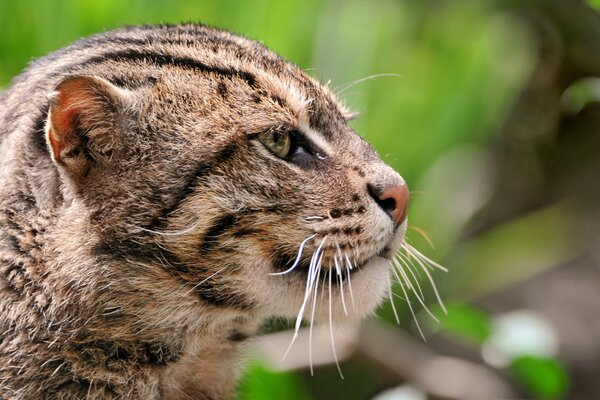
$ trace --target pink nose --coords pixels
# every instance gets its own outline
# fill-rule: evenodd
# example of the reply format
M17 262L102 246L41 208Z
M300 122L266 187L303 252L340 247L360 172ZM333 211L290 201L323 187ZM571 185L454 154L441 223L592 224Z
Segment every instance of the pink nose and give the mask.
M409 201L409 190L406 184L400 185L393 185L386 188L379 194L374 196L376 201L383 210L389 213L393 221L398 225L402 224L406 220Z

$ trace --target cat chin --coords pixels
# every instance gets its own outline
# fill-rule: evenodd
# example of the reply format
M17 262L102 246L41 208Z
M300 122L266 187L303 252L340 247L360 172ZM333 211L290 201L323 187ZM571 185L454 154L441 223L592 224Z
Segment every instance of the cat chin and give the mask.
M374 256L359 270L351 273L350 280L344 279L342 285L338 285L333 278L331 282L331 301L329 295L329 284L328 275L319 281L314 318L315 322L324 323L328 322L331 314L331 319L335 322L340 322L367 317L375 312L378 307L388 295L389 289L388 285L391 268L390 262L385 258L378 256ZM303 317L304 321L310 321L312 316L313 292L308 297L306 303L304 300L306 295L305 285L285 285L271 291L272 296L278 296L279 301L274 301L271 296L267 313L271 316L280 316L293 319L297 318L304 303Z
M337 294L335 301L332 302L333 320L342 321L349 318L363 318L373 314L388 295L389 289L388 285L391 268L390 262L385 258L379 256L375 256L368 261L361 269L358 273L351 274L352 295L350 295L349 285L346 284L344 288L344 302L338 290L332 293ZM325 310L328 318L328 310Z

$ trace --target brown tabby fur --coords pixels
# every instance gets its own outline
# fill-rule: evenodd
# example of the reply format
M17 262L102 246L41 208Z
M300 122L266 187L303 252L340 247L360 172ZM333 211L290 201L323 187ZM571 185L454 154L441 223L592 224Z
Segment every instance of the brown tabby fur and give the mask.
M233 397L238 370L240 341L254 333L261 322L271 316L296 317L304 295L307 264L321 237L328 236L322 265L327 265L338 244L361 268L351 275L356 308L349 311L353 317L370 314L385 296L389 268L366 262L376 255L391 256L401 242L406 224L397 228L369 193L402 181L346 123L344 109L328 89L258 43L227 32L191 25L126 28L87 38L35 62L0 97L0 399L223 399ZM321 153L292 163L276 157L256 139L260 132L291 129L302 132ZM307 243L300 267L288 274L274 277L268 273L283 271L294 261L301 241L315 233L317 237ZM335 319L342 318L339 292L332 299ZM316 309L316 320L328 319L327 308Z

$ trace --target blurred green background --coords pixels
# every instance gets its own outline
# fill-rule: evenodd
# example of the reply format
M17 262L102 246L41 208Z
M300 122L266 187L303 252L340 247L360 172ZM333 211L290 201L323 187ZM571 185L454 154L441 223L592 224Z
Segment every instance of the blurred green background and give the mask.
M257 352L240 385L239 398L397 399L488 398L600 398L598 375L600 358L598 317L600 311L598 262L598 210L599 92L600 19L594 9L599 3L570 0L492 1L340 0L258 1L106 0L86 1L0 0L0 87L6 87L28 62L85 36L124 25L193 21L220 27L257 39L332 87L360 117L351 123L408 182L412 190L410 222L428 235L435 248L415 229L408 232L411 244L448 268L450 272L433 274L450 312L447 317L438 309L439 325L421 311L416 315L429 341L421 341L404 301L395 299L401 319L397 327L389 303L381 308L377 322L370 322L342 363L343 380L333 364L318 367L311 378L306 366L283 372ZM388 359L369 352L374 340L390 350ZM426 279L421 281L428 302L435 301ZM449 361L451 369L434 369Z

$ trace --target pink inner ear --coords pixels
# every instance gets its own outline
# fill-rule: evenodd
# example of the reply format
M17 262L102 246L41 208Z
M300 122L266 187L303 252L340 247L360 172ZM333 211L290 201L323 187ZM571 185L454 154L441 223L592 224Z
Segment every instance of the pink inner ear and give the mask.
M66 85L68 86L59 91L55 104L52 108L50 117L51 123L48 133L48 138L56 161L62 164L61 153L65 148L73 145L78 138L74 137L75 131L76 116L81 113L82 109L81 105L86 103L85 93L82 93L84 89L75 85Z

